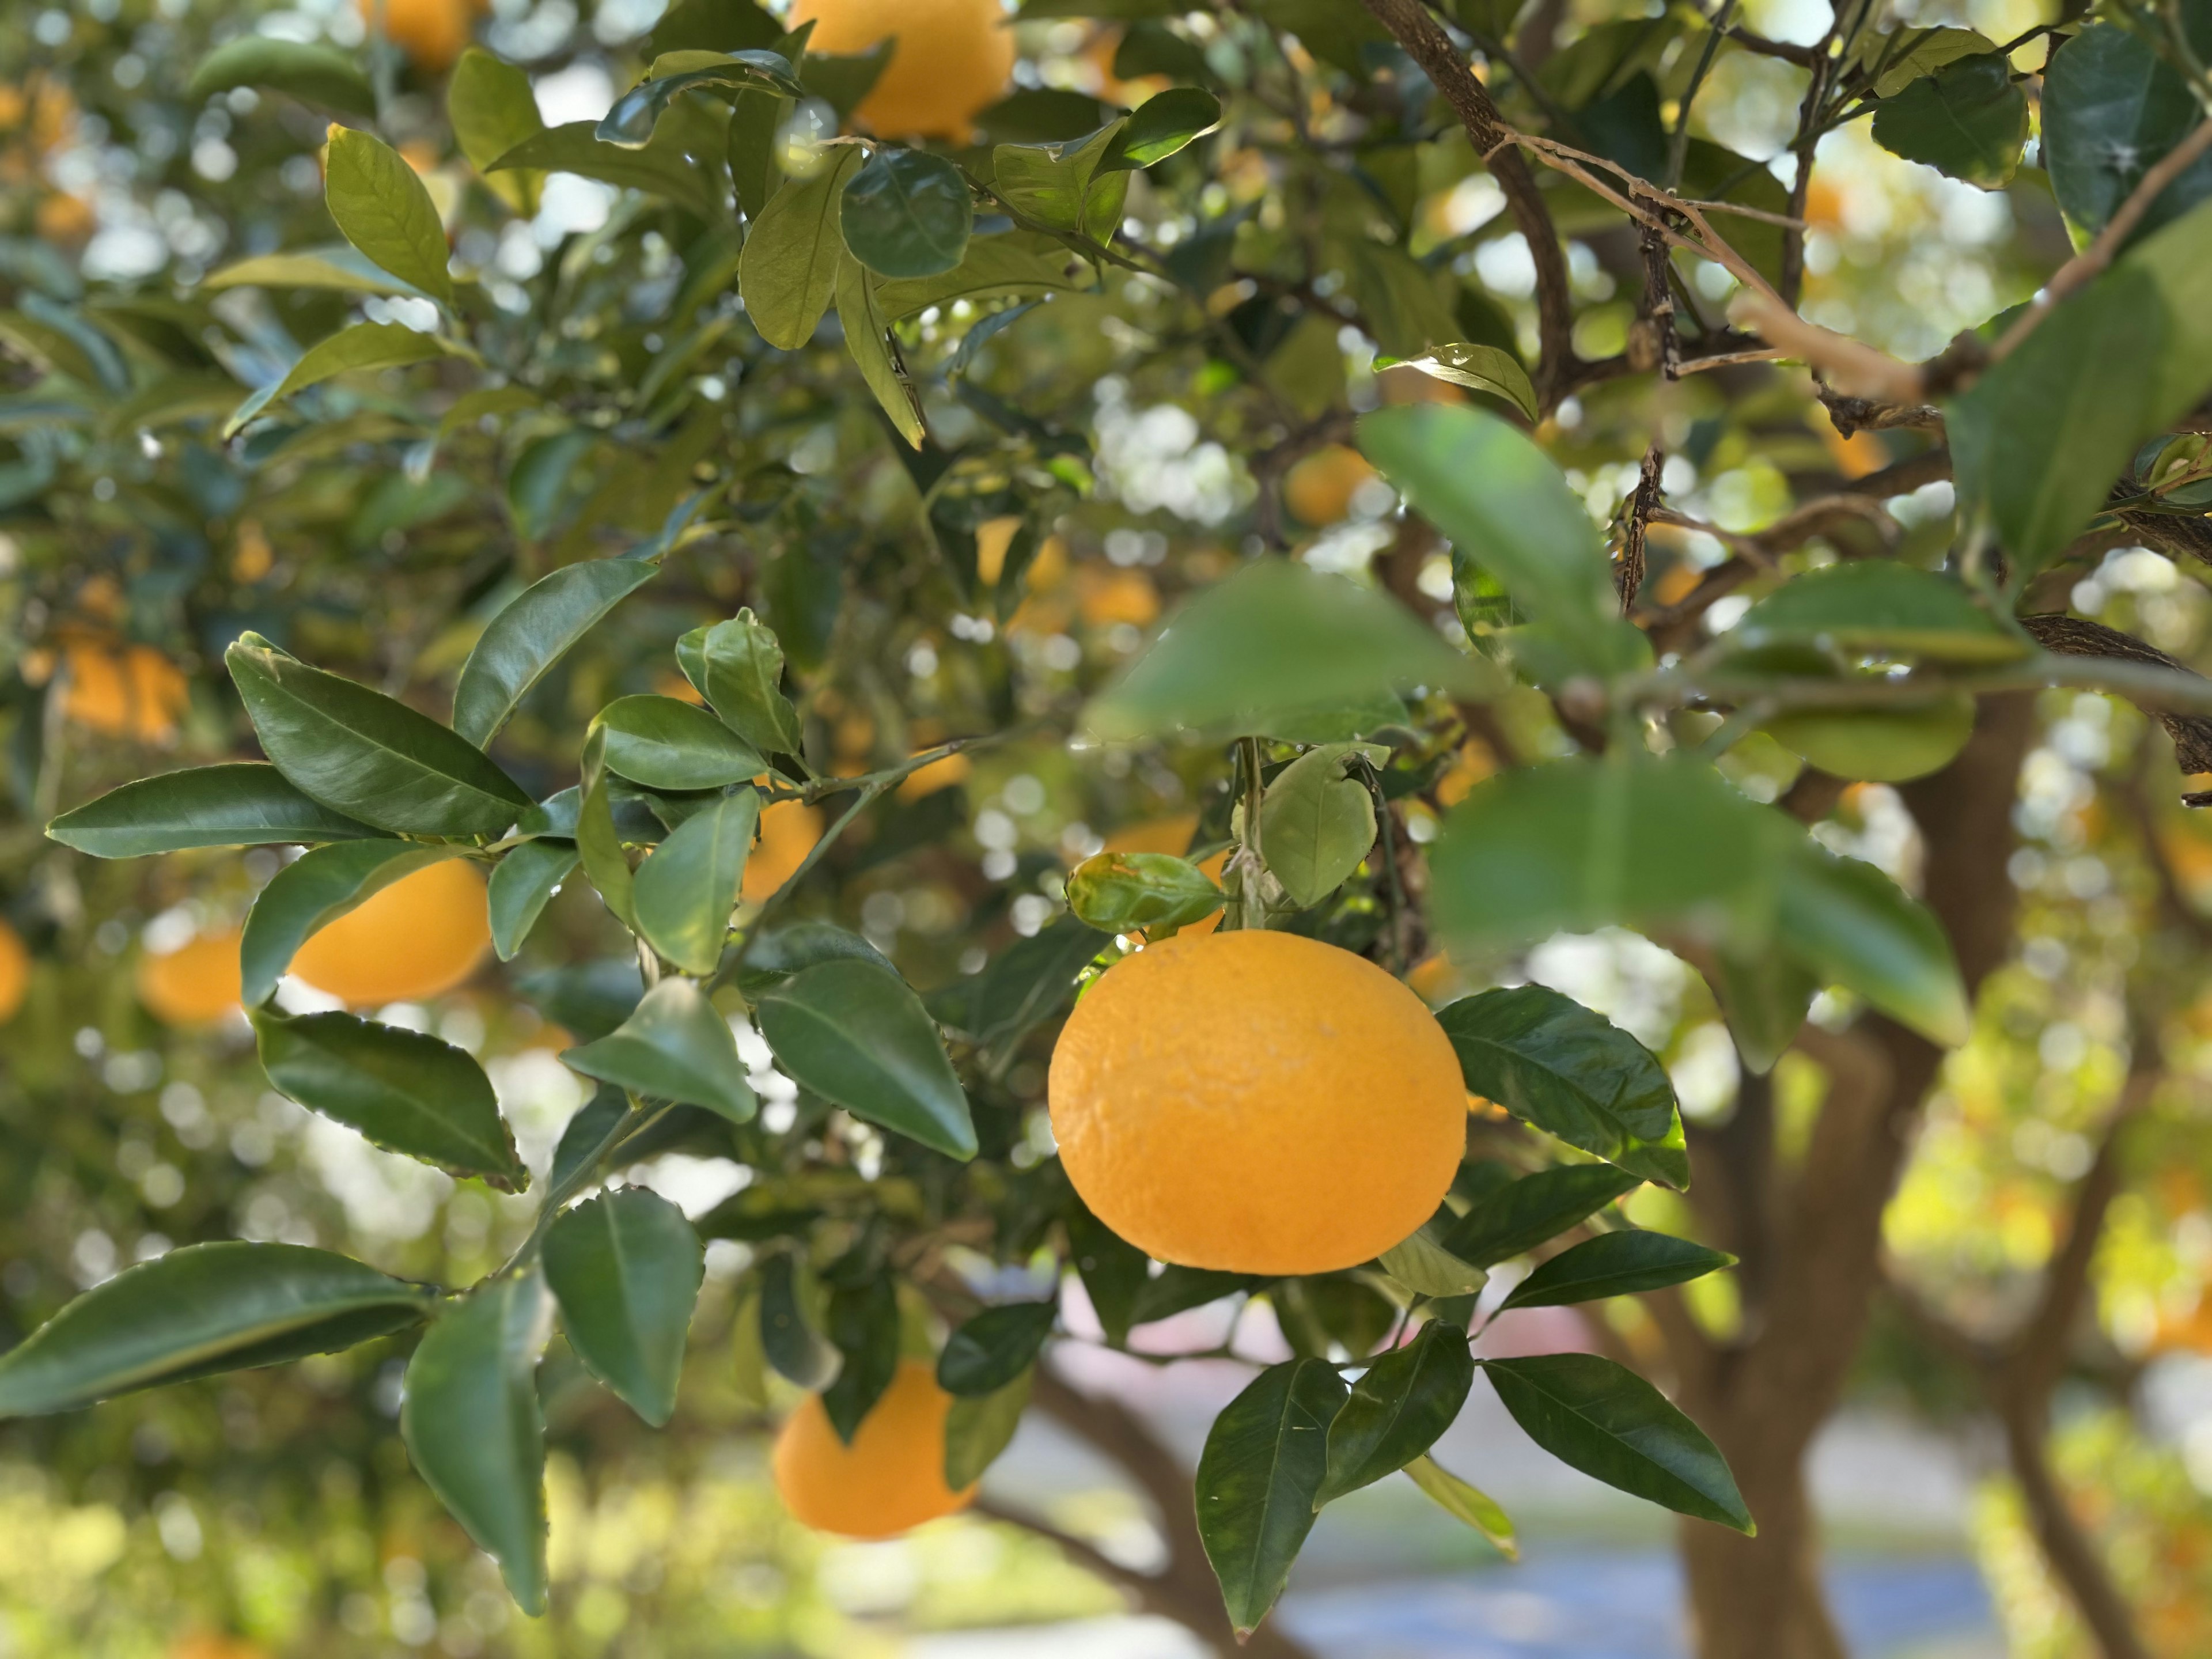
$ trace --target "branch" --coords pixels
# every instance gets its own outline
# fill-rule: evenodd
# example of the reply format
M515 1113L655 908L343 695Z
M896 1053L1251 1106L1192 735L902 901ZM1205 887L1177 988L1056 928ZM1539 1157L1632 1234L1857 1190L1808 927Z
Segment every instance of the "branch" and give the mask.
M2020 617L2021 626L2048 651L2061 654L2152 665L2194 679L2203 679L2181 661L2124 632L2087 619L2057 613ZM2159 708L2153 697L2122 692L2140 709L2159 721L2173 742L2178 766L2185 775L2212 773L2212 719L2203 714L2176 714ZM2212 805L2212 792L2196 792L2183 796L2190 805Z

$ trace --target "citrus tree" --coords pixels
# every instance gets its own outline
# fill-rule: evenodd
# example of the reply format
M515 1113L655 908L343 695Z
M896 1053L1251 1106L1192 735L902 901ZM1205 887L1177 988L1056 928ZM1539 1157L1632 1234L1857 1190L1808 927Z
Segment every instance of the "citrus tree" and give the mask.
M739 1245L738 1365L800 1391L775 1457L791 1511L831 1532L885 1536L964 1504L1034 1396L1081 1419L1040 1356L1234 1296L1265 1301L1287 1345L1214 1423L1190 1509L1233 1632L1260 1630L1320 1509L1397 1472L1509 1552L1510 1520L1430 1450L1481 1375L1535 1442L1583 1472L1679 1513L1708 1654L1835 1653L1800 1466L1857 1350L1906 1133L2011 938L2007 854L2035 687L2106 688L2160 713L2185 772L2207 765L2204 683L2150 644L2063 606L2086 562L2126 542L2203 555L2212 178L2203 5L2048 24L2008 43L1844 7L1816 42L1781 42L1687 8L1562 32L1553 8L1164 4L885 7L684 0L641 33L609 9L594 27L630 82L600 117L547 125L568 28L395 5L320 38L172 8L9 21L38 77L15 115L28 155L71 52L109 65L93 122L134 138L147 209L83 237L46 162L7 250L14 749L26 817L18 915L42 950L81 947L99 860L150 860L204 925L143 967L138 1000L180 1022L246 1007L255 1066L283 1098L502 1200L514 1236L450 1283L221 1223L94 1284L0 1357L0 1414L59 1413L137 1389L398 1340L407 1354L398 1431L414 1469L536 1614L548 1601L541 1364L551 1340L646 1424L673 1419L708 1241ZM2039 171L2081 247L1996 270L2014 302L1914 362L1811 319L1818 151L1866 119L1886 152L1986 191ZM1692 1136L1662 1060L1623 1028L1521 971L1541 940L1611 927L1647 935L1704 977L1748 1078L1735 1117ZM534 1166L471 1045L373 1014L465 980L484 946L593 1092ZM1469 1346L1501 1310L1632 1298L1664 1343L1641 1352L1601 1314L1590 1351L1503 1359ZM1697 114L1711 87L1772 69L1799 110L1776 167L1729 150ZM1922 843L1921 901L1851 847L1848 782L1897 783ZM673 1151L732 1159L748 1184L695 1221L624 1172ZM1807 1145L1778 1149L1768 1075L1787 1052L1811 1057L1826 1089ZM1699 483L1718 469L1782 498L1741 530ZM1679 1288L1728 1271L1744 1316L1700 1318ZM165 744L200 762L112 783ZM1091 52L1090 92L1042 78Z

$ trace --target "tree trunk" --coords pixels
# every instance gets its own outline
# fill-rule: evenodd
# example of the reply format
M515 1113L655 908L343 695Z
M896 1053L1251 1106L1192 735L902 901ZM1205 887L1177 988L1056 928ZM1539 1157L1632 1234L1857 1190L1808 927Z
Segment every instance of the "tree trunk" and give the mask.
M1802 1459L1723 1443L1723 1449L1743 1480L1744 1497L1758 1519L1759 1534L1751 1539L1709 1523L1685 1522L1681 1539L1693 1616L1693 1639L1701 1659L1847 1659L1846 1650L1830 1619L1819 1577L1820 1541L1802 1476Z

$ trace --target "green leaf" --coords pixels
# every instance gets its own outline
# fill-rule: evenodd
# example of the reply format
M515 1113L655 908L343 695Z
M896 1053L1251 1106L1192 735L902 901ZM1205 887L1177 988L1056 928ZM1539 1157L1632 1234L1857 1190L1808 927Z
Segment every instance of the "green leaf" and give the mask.
M1946 175L1987 189L1998 188L2008 182L2018 167L2029 130L2026 92L2012 80L2009 61L2002 52L1960 58L1881 100L1872 123L1873 137L1883 149L1906 160L1932 166Z
M267 757L296 787L325 805L389 832L452 837L499 835L532 804L526 793L465 738L406 705L358 684L307 665L249 631L230 646L224 658Z
M1584 672L1601 677L1636 671L1649 664L1651 649L1641 633L1620 616L1609 562L1597 527L1553 462L1525 434L1499 416L1475 408L1430 404L1400 406L1362 416L1357 426L1359 447L1403 496L1462 552L1492 575L1522 611L1545 629L1547 641Z
M1344 579L1286 560L1263 557L1185 602L1151 646L1085 708L1082 724L1086 735L1099 741L1132 742L1177 732L1231 735L1268 732L1275 721L1324 707L1354 703L1416 683L1475 697L1490 693L1487 669L1455 650L1394 599Z
M584 1170L586 1165L607 1147L608 1137L630 1115L630 1107L622 1091L602 1085L587 1102L574 1113L564 1127L556 1147L548 1181L550 1189L559 1192Z
M766 1359L777 1372L803 1389L817 1392L835 1379L842 1362L840 1352L814 1329L804 1315L793 1257L780 1253L770 1257L763 1267L760 1316L761 1336Z
M601 721L596 718L589 727L581 759L579 802L574 832L582 865L605 906L632 932L635 931L634 875L624 852L622 834L615 822L609 773L604 759L608 736Z
M550 1330L551 1305L541 1278L531 1273L503 1276L480 1284L431 1326L407 1367L400 1420L402 1436L415 1468L472 1540L497 1560L508 1590L526 1614L538 1616L546 1606L544 1427L534 1373Z
M808 94L830 105L841 124L845 124L880 78L896 48L895 37L881 40L863 52L843 55L807 52L799 65L799 77Z
M293 787L274 766L239 762L190 769L127 783L51 821L46 831L51 838L81 852L100 858L126 858L195 848L334 842L373 837L379 832L320 805Z
M1802 1027L1819 984L1815 977L1778 945L1759 954L1747 955L1729 951L1716 951L1711 981L1745 1069L1759 1076L1771 1071Z
M2094 22L2057 47L2045 70L2041 101L2043 156L2058 204L2085 234L2100 232L2149 172L2203 117L2181 73L2165 60L2150 38L2114 22ZM2212 196L2212 153L2199 156L2158 195L2131 234L2134 240L2147 237Z
M2207 199L2156 233L2136 240L2118 263L2121 271L2139 272L2149 279L2162 299L2166 319L2165 350L2157 361L2145 367L2152 386L2148 397L2148 425L2155 431L2176 423L2212 390L2212 308L2202 304L2198 290L2203 271L2212 264L2212 199Z
M1077 977L1111 938L1071 915L1062 917L1029 939L1018 940L992 959L981 974L963 977L933 994L929 1005L933 1016L981 1048L993 1054L1002 1053L1073 998Z
M225 424L224 436L233 435L271 404L283 401L300 391L344 373L401 367L458 355L454 348L439 337L399 323L362 322L352 325L311 347L276 385L255 392L240 405Z
M1376 1358L1352 1389L1328 1429L1326 1476L1313 1501L1316 1509L1380 1480L1425 1453L1457 1416L1473 1384L1474 1367L1466 1329L1443 1321L1431 1321L1409 1344Z
M1060 232L1085 234L1103 244L1119 227L1128 185L1125 173L1117 171L1102 180L1100 167L1125 124L1117 120L1083 137L1057 143L1000 144L993 150L993 192L1021 217Z
M748 787L722 796L682 823L635 872L635 910L640 931L657 951L688 973L703 976L714 973L728 938L731 914L737 903L745 862L758 821L758 795Z
M687 160L680 145L656 142L640 150L601 142L595 137L596 122L579 121L545 130L508 149L483 170L489 174L519 169L537 173L567 172L660 198L711 225L726 215L705 173Z
M1212 94L1197 88L1176 87L1158 93L1141 105L1121 125L1106 159L1101 164L1102 172L1148 167L1179 152L1199 137L1217 128L1222 121L1222 106Z
M975 1483L1012 1440L1030 1395L1036 1370L1031 1366L995 1392L971 1398L956 1397L948 1413L945 1429L945 1476L948 1487L957 1492Z
M919 393L908 375L890 332L890 317L877 299L877 277L849 254L840 264L836 276L836 299L839 319L848 352L892 426L914 448L921 448L927 435Z
M1437 928L1470 955L1527 945L1560 931L1589 932L1610 926L1676 927L1711 940L1764 939L1771 926L1779 872L1802 833L1783 816L1747 799L1707 765L1689 758L1620 755L1567 761L1499 775L1478 785L1451 813L1431 854L1432 910Z
M459 854L459 849L385 839L340 842L315 848L278 872L256 898L246 921L240 944L241 998L249 1008L267 1001L299 949L311 935L398 880L433 863Z
M781 53L763 48L752 48L726 54L697 51L672 51L653 62L649 76L620 96L597 125L594 136L602 143L632 149L642 149L650 142L662 112L683 92L712 87L749 88L795 99L805 98L808 88L795 77L790 62Z
M675 647L678 662L685 677L728 726L761 753L798 754L802 743L797 713L781 688L785 657L775 633L747 608L730 620L685 634Z
M938 276L957 268L964 252L973 224L973 204L960 171L949 160L924 150L881 147L851 179L842 197L839 216L844 244L854 258L873 272L890 278L916 279Z
M1524 1176L1478 1199L1447 1235L1445 1243L1454 1255L1485 1268L1522 1255L1582 1222L1640 1184L1636 1176L1607 1164L1562 1166Z
M522 700L550 667L623 599L659 573L658 563L625 558L582 561L557 569L523 591L491 619L468 656L457 681L453 702L453 730L480 748L488 744Z
M900 1364L901 1320L895 1284L888 1272L875 1273L858 1284L836 1284L829 1298L826 1316L827 1334L842 1358L836 1378L821 1392L824 1412L840 1439L849 1444L863 1421L896 1376Z
M525 169L494 178L487 170L504 155L546 130L526 71L472 46L463 52L450 75L445 100L448 120L465 157L519 214L535 214L539 197L540 178Z
M996 297L1031 298L1055 291L1071 291L1083 286L1084 262L1055 238L1038 232L1015 230L987 236L972 236L959 266L939 276L884 283L876 289L876 302L884 316L894 321L934 306L945 306L958 299L978 300Z
M605 764L612 772L649 788L681 791L721 787L744 781L768 771L767 762L707 710L671 697L635 694L614 700L597 717L605 733Z
M1509 1413L1532 1439L1562 1462L1610 1486L1686 1515L1716 1522L1751 1535L1756 1529L1723 1457L1703 1432L1645 1380L1610 1360L1589 1354L1557 1354L1480 1362Z
M343 1256L289 1243L217 1243L182 1247L129 1268L71 1302L0 1358L0 1419L70 1411L132 1390L228 1371L285 1363L309 1354L334 1352L404 1328L425 1318L437 1294L434 1288L397 1280Z
M375 93L367 75L349 56L331 46L282 40L251 33L217 46L196 65L185 93L193 105L239 87L267 88L332 109L370 118L376 115Z
M846 258L838 216L842 195L862 159L857 147L841 147L824 171L810 179L787 179L770 199L747 234L741 257L739 283L747 315L765 341L783 349L799 349L808 343L835 295L839 268Z
M1498 1309L1573 1304L1653 1290L1686 1282L1734 1265L1735 1257L1672 1235L1636 1229L1598 1234L1542 1262L1508 1295Z
M1486 992L1449 1005L1437 1016L1458 1055L1468 1088L1538 1127L1641 1177L1680 1190L1688 1186L1690 1170L1674 1086L1658 1060L1637 1040L1590 1009L1542 985L1528 984Z
M952 1332L939 1358L937 1376L940 1388L957 1397L981 1396L994 1394L1020 1378L1034 1364L1054 1324L1059 1306L1055 1301L1008 1304L984 1310Z
M551 898L580 863L580 854L574 843L550 839L528 841L510 849L494 869L488 887L489 915L495 951L501 961L512 961Z
M1487 1282L1487 1272L1454 1254L1446 1242L1458 1218L1448 1207L1378 1258L1380 1267L1401 1285L1419 1295L1433 1297L1473 1295L1481 1290Z
M1290 764L1267 785L1261 809L1261 842L1268 870L1277 877L1292 903L1301 909L1318 904L1353 873L1376 842L1376 820L1372 795L1363 783L1346 775L1348 766L1360 758L1375 766L1388 759L1388 750L1375 745L1339 742L1314 748Z
M547 1232L543 1247L544 1270L569 1344L588 1369L649 1425L664 1425L673 1413L690 1322L703 1275L704 1247L681 1209L647 1188L631 1187L599 1195L562 1213Z
M1436 272L1401 248L1363 239L1350 247L1352 295L1383 354L1407 359L1452 341L1462 331Z
M1154 930L1154 938L1166 936L1220 909L1224 901L1221 889L1199 866L1171 854L1102 853L1084 860L1069 876L1065 892L1071 909L1085 924L1106 933L1121 933L1141 929Z
M529 1179L489 1079L468 1053L426 1035L332 1012L290 1018L258 1008L252 1014L262 1066L276 1089L301 1105L355 1129L374 1144L507 1191L522 1191Z
M1332 1365L1318 1359L1292 1360L1267 1368L1218 1415L1208 1433L1195 1475L1197 1516L1204 1547L1220 1583L1230 1621L1240 1638L1256 1627L1282 1593L1289 1571L1314 1522L1315 1502L1325 1480L1329 1425L1346 1398L1346 1386Z
M1404 1470L1421 1491L1452 1516L1479 1533L1510 1561L1518 1561L1519 1553L1515 1528L1510 1516L1495 1501L1468 1482L1443 1469L1425 1455L1412 1461Z
M1808 838L1785 868L1781 887L1778 939L1824 983L1842 983L1899 1021L1943 1047L1960 1047L1972 1035L1972 1011L1948 939L1936 917L1870 863L1837 855Z
M1984 512L2021 579L2036 574L2057 558L2097 513L2150 426L2156 382L2142 366L2157 362L2167 341L2164 305L2154 280L2141 268L2121 266L2059 304L2019 346L1946 407L1960 505L1964 513Z
M1863 559L1818 568L1788 581L1751 607L1725 637L1730 649L1757 651L1796 647L1976 666L2017 660L2033 653L2033 643L1977 603L1960 582L1889 559Z
M1521 410L1532 422L1541 417L1539 400L1524 368L1512 354L1498 347L1463 342L1433 344L1424 355L1404 358L1377 357L1374 366L1378 369L1398 366L1411 367L1433 378L1504 399Z
M453 297L445 232L426 185L394 149L365 131L341 127L331 131L325 162L325 200L334 222L348 241L384 270L450 307Z
M729 1026L695 981L671 977L648 989L631 1015L611 1034L590 1043L564 1051L560 1058L574 1070L644 1096L702 1107L737 1123L750 1121L758 1108Z
M218 291L242 286L325 289L360 294L419 295L419 290L382 270L349 244L338 243L240 258L209 274L199 286L206 290Z
M1907 28L1891 33L1863 33L1856 54L1861 67L1871 72L1879 60L1881 70L1872 88L1877 98L1892 98L1912 82L1962 58L1995 53L1996 44L1975 30L1940 26L1923 30ZM1899 51L1893 48L1908 36L1911 43Z
M761 995L755 1018L781 1070L806 1089L872 1121L961 1161L974 1158L978 1147L967 1099L935 1026L915 994L898 977L860 959L845 958L817 963Z
M1076 1198L1071 1198L1065 1218L1071 1260L1110 1346L1123 1345L1134 1322L1139 1303L1150 1281L1150 1264L1145 1254L1115 1234Z
M860 935L824 921L799 921L756 937L748 947L738 979L738 987L749 998L818 962L849 957L868 961L890 974L898 971L890 959Z

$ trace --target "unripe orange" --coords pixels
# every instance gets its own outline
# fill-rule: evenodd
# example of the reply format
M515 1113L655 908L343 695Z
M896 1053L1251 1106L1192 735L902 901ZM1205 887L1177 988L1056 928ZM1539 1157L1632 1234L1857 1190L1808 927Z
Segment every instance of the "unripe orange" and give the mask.
M1452 1044L1418 996L1372 963L1333 945L1286 933L1247 930L1179 935L1121 960L1084 995L1060 1035L1049 1066L1049 1112L1064 1170L1087 1206L1116 1234L1159 1260L1202 1268L1271 1275L1315 1273L1355 1267L1401 1243L1436 1212L1461 1161L1466 1133L1466 1091Z
M785 1422L773 1451L772 1466L778 1492L794 1518L819 1530L855 1539L885 1539L964 1507L974 1495L974 1486L955 1492L945 1480L945 1428L953 1398L939 1386L929 1364L902 1361L893 1381L860 1426L849 1445L839 1439L819 1396L809 1395Z
M140 1001L157 1019L173 1027L214 1024L240 1005L240 930L234 927L198 934L173 951L141 955L136 974L136 988Z
M1015 41L997 0L799 0L790 14L791 27L814 21L809 51L834 54L861 54L888 37L898 41L881 76L854 112L860 123L885 136L925 135L955 139L967 138L975 115L1005 92L1015 58Z
M311 936L292 959L291 972L317 989L357 1006L433 998L463 982L474 970L490 939L484 878L473 864L463 859L447 859L410 873Z

